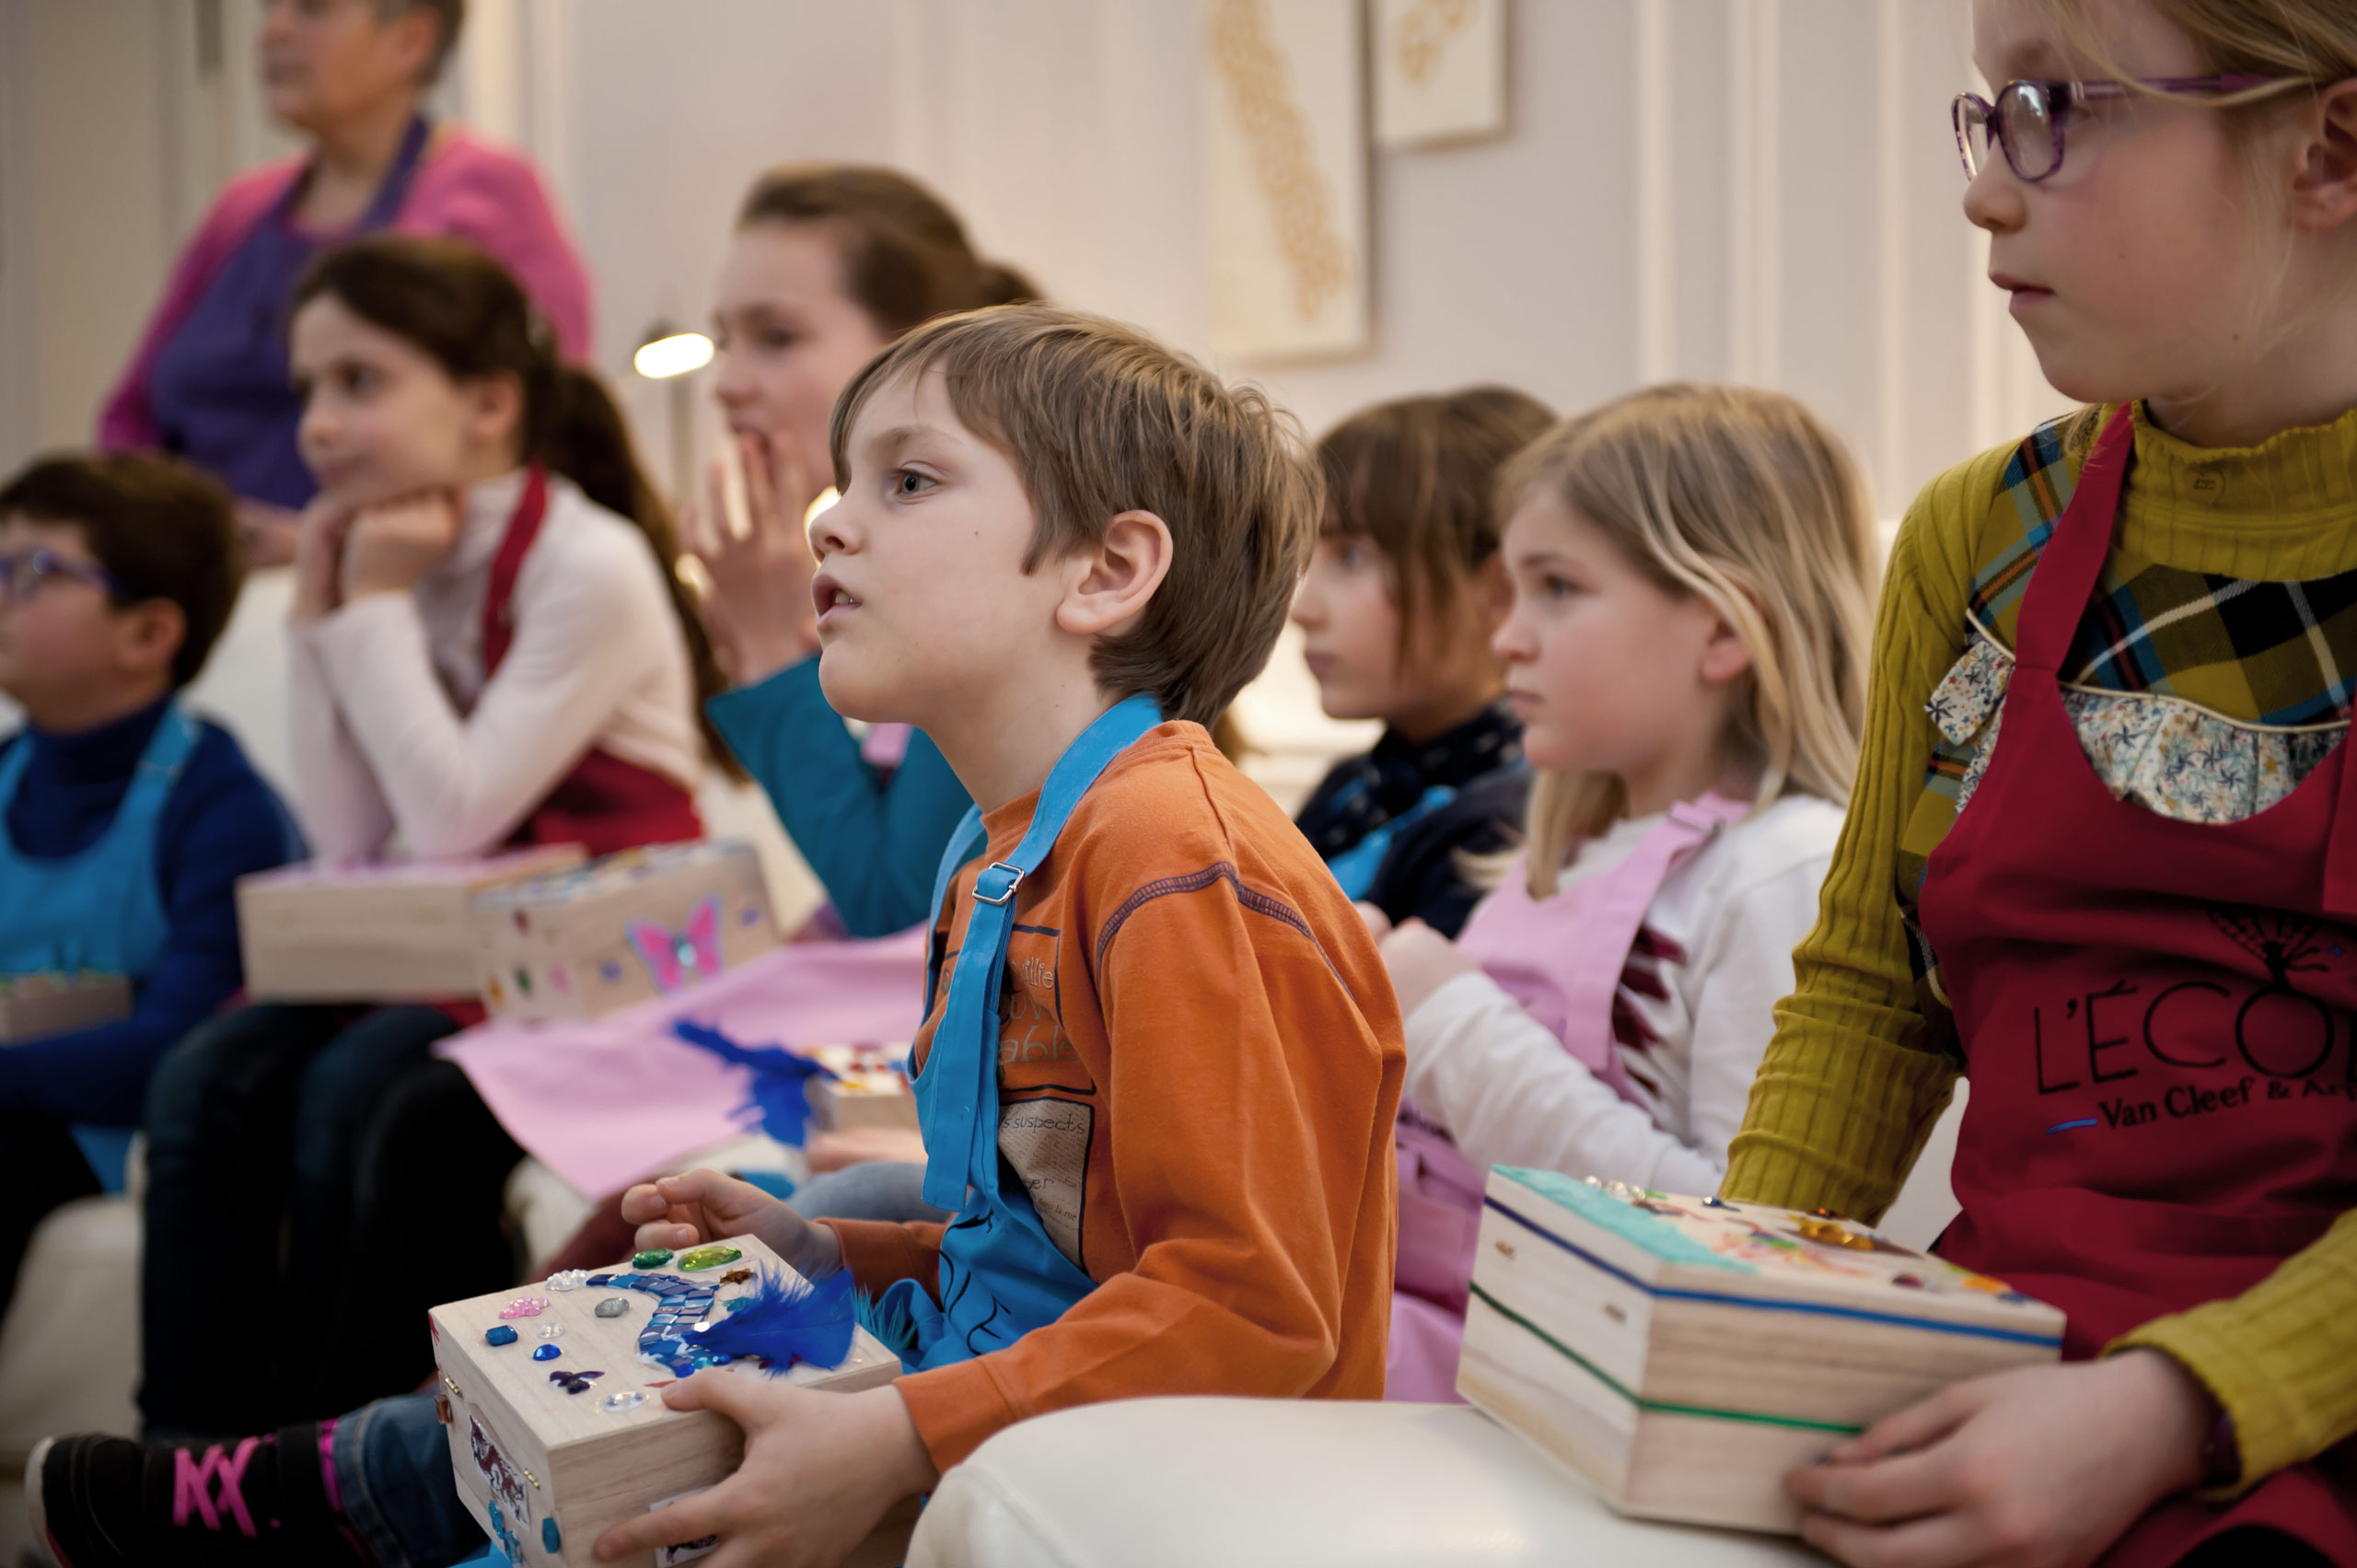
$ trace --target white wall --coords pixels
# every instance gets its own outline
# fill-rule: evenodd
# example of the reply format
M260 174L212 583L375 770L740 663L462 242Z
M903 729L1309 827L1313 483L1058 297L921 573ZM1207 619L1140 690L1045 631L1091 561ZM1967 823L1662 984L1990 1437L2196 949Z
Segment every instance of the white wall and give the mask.
M1665 376L1753 380L1803 396L1850 440L1892 514L1933 473L2059 406L1980 274L1985 249L1963 220L1946 102L1968 79L1962 0L1515 0L1507 135L1479 145L1370 154L1375 344L1365 355L1323 364L1221 366L1262 381L1315 434L1364 401L1486 378L1521 385L1567 411ZM759 170L784 158L878 159L913 169L952 199L984 249L1025 268L1057 299L1136 321L1200 354L1208 341L1201 127L1204 65L1198 0L472 0L469 36L439 97L445 110L536 155L597 276L598 355L633 416L653 472L674 472L664 390L629 373L629 354L655 322L701 323L735 204ZM287 145L261 116L251 81L256 0L0 0L0 468L41 445L83 439L187 228L227 173ZM1283 649L1244 713L1249 730L1299 754L1295 774L1352 734L1323 724L1295 658ZM266 657L276 633L257 621L241 643ZM208 686L253 684L226 668Z

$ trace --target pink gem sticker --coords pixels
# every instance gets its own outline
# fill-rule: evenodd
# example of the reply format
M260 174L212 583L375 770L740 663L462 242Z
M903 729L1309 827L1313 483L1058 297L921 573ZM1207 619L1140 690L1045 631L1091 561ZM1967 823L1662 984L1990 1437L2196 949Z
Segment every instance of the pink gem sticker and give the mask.
M524 1296L512 1301L501 1309L499 1316L503 1320L539 1316L549 1306L548 1301L544 1297Z

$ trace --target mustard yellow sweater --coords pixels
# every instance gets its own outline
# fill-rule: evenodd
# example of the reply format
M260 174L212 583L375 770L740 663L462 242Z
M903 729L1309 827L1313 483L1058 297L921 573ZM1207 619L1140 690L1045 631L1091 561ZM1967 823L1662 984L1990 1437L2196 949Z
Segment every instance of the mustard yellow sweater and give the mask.
M2026 494L2004 482L2013 447L1984 454L1936 478L1910 508L1893 552L1877 625L1873 681L1859 776L1813 934L1795 953L1796 993L1776 1008L1776 1027L1722 1190L1731 1199L1876 1217L1892 1202L1961 1072L1947 1018L1917 983L1902 914L1903 862L1920 854L1927 764L1938 741L1925 701L1968 645L1967 610L1977 575L2024 532ZM2132 467L2113 543L2115 569L2123 557L2237 579L2314 580L2357 568L2357 411L2327 426L2287 432L2253 449L2203 450L2171 438L2140 417ZM2190 1370L2218 1400L2236 1426L2245 1485L2357 1432L2357 1212L2246 1294L2147 1323L2119 1343L2161 1348ZM2246 724L2263 715L2235 710L2237 681L2217 681L2192 699Z

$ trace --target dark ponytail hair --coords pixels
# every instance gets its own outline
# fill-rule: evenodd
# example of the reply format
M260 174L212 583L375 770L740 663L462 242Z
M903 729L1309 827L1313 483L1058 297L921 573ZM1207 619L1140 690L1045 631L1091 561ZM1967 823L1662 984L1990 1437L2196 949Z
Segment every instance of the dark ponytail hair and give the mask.
M744 775L704 710L705 702L727 689L694 597L678 574L680 547L669 510L640 468L623 416L602 381L584 367L561 363L552 331L503 264L469 242L442 237L375 235L329 251L313 261L296 288L291 309L327 295L372 325L403 339L436 361L455 381L512 376L520 387L519 457L570 479L590 501L637 524L656 557L689 649L696 691L696 718L709 753L733 778Z
M807 163L778 166L759 178L738 210L739 228L763 222L823 225L830 229L842 248L847 291L887 338L896 339L935 316L991 306L1036 302L1042 296L1029 278L1012 267L979 258L956 215L930 190L900 172L875 166Z

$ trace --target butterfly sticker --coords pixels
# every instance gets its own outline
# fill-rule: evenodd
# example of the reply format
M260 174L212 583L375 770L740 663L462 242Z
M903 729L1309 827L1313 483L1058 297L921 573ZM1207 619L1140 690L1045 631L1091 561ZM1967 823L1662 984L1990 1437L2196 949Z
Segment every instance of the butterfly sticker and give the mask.
M550 1383L563 1388L567 1394L577 1395L587 1390L591 1381L604 1376L603 1372L595 1370L577 1372L559 1370L549 1373Z
M694 907L683 930L675 932L656 922L633 918L625 926L625 936L630 946L646 966L659 993L668 994L718 975L725 966L719 944L722 900L717 894L706 896Z

